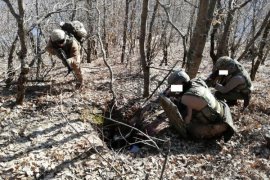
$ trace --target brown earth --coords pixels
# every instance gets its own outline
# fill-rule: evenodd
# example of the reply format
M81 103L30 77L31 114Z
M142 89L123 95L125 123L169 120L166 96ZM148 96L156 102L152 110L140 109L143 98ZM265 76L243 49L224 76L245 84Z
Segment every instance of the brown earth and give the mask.
M109 145L104 143L107 134L102 134L104 127L96 124L104 120L101 116L93 115L99 113L108 117L102 110L110 111L106 105L111 99L109 91L109 73L101 58L90 64L82 64L85 75L85 86L81 91L77 90L71 74L64 78L66 70L61 63L57 61L57 66L45 77L50 82L28 83L26 99L23 106L14 106L15 96L15 86L5 90L1 75L0 88L0 178L5 179L121 179L160 179L167 152L170 150L162 179L268 179L270 175L270 151L266 146L264 135L270 125L269 121L270 109L269 105L270 99L270 85L269 60L259 69L250 106L244 113L240 114L240 106L231 108L238 133L229 142L217 141L198 141L181 139L172 131L168 129L157 137L165 141L156 140L158 147L152 147L153 143L143 138L145 144L150 145L139 146L138 153L133 153L127 148L122 148L115 150L108 149ZM113 111L112 119L129 121L128 117L132 116L144 99L141 99L143 83L138 58L132 58L128 64L120 64L119 52L111 55L108 61L114 71L114 86L117 97L117 104L114 106L123 111L120 112ZM168 72L161 70L151 69L152 91ZM205 78L211 69L210 61L206 54L200 69L200 75ZM168 67L164 66L162 68L170 69L173 63L181 58L179 50L173 48ZM161 58L157 58L152 66L158 67ZM148 114L150 121L155 119L154 112ZM250 62L245 62L246 68L250 70ZM156 95L164 89L166 85L162 85ZM162 116L157 117L166 122L166 118ZM33 68L31 74L34 80L35 73ZM162 109L156 107L155 112ZM50 61L45 63L50 67Z

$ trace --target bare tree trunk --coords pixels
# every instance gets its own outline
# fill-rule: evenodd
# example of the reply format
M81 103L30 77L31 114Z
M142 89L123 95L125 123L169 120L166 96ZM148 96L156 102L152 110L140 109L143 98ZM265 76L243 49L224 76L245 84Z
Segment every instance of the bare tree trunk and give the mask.
M183 69L186 65L187 56L188 52L187 47L187 43L188 45L192 37L193 30L192 30L194 22L194 18L196 10L196 7L193 7L193 8L190 15L188 27L187 32L185 36L186 37L182 37L182 40L184 51L182 66Z
M37 30L36 36L37 40L36 38L36 50L35 52L37 56L37 67L36 78L39 79L40 74L40 70L42 61L41 56L41 52L40 54L41 50L40 46L41 40L40 41L41 33L41 29L40 24L37 25L37 29L36 32ZM36 0L36 12L38 18L39 14L38 0Z
M9 0L4 0L4 1L7 5L12 15L13 15L17 22L18 28L18 34L20 42L20 45L21 49L19 54L19 58L21 62L21 72L19 78L17 87L17 91L16 104L23 104L25 93L25 84L27 80L27 75L29 71L29 69L25 59L27 55L26 37L25 33L24 20L24 5L23 0L18 0L18 6L19 14L16 13L13 6L12 5Z
M161 43L163 55L163 58L160 64L160 66L162 66L164 62L165 66L167 66L168 60L168 44L170 43L167 43L167 36L168 22L164 22L166 23L163 26L163 30L161 36Z
M230 9L232 8L232 5L231 5L234 0L230 0L229 3L229 10L227 16L226 22L224 26L224 30L221 38L220 41L219 45L217 49L216 59L217 59L222 56L228 56L229 54L229 52L228 43L231 30L231 24L232 24L235 11L235 10Z
M12 80L13 81L15 73L14 71L13 62L13 57L16 47L16 45L18 40L18 36L17 34L12 44L9 52L8 61L8 69L7 74L8 72L8 77L5 82L6 83L6 87L9 88L11 84Z
M229 10L227 16L226 22L224 26L224 30L222 36L220 40L219 47L218 45L216 57L217 59L222 56L229 56L229 39L232 27L231 29L231 27L235 13L235 11L243 7L251 1L252 0L248 0L242 4L237 7L233 7L234 2L235 4L234 0L230 0L229 3Z
M262 37L262 39L260 43L259 49L258 56L257 60L252 68L250 76L252 81L255 80L256 73L260 65L263 60L263 53L264 55L263 51L266 45L267 40L270 29L270 21L268 21L268 23L265 29L264 30ZM266 49L265 54L268 53Z
M25 88L26 90L25 84L27 80L27 75L29 71L29 69L25 59L27 55L26 37L24 23L24 7L23 0L18 0L19 16L21 16L17 19L18 27L18 31L21 47L20 54L21 68L21 72L19 77L17 91L16 104L22 105L24 100L25 94Z
M94 9L94 4L93 6L95 0L87 0L88 10L89 10L88 13L88 32L89 36L92 36L94 33L94 27L95 21L93 9ZM96 43L95 41L92 37L87 39L87 54L86 61L87 63L91 63L92 59L93 59L97 58Z
M143 0L142 10L141 17L141 24L140 37L139 41L140 47L140 51L141 61L144 77L144 88L143 97L148 97L149 95L150 77L150 69L148 65L146 60L145 49L145 45L146 27L147 20L148 8L148 0Z
M187 36L188 34L189 38L186 38L190 40L192 39L193 31L193 27L195 19L196 7L193 7L193 10L191 11L189 23L188 27ZM198 1L199 0L196 0L196 5ZM183 67L185 66L183 65L182 65Z
M106 57L109 57L108 45L107 38L106 22L107 16L107 4L106 0L103 0L103 9L104 13L103 24L103 39L104 49L106 53Z
M239 23L239 19L240 21L239 14L238 17L235 18L237 18L235 22L234 23L234 30L233 37L237 37L237 39L235 38L232 39L230 50L230 57L234 59L235 59L236 55L236 53L239 47L240 47L240 42L241 44L244 35L244 31L247 29L245 25L245 20L244 23L242 26L243 27L242 30L243 34L242 32L241 35L236 34L238 33L237 26Z
M128 35L129 33L129 38L128 36L129 42L129 50L128 57L132 54L134 54L134 50L136 43L136 34L137 36L136 31L137 33L136 29L134 35L133 33L134 27L136 15L136 12L137 0L135 0L133 4L133 5L130 18L130 29ZM127 61L129 61L129 58L127 58Z
M121 63L124 63L125 55L126 48L127 36L127 30L128 22L129 6L129 2L130 4L131 0L126 0L125 16L124 22L123 35L123 41L122 50L121 59Z
M152 38L153 28L156 16L156 13L158 9L158 5L159 5L157 0L156 1L156 5L155 3L154 9L151 20L149 28L148 39L147 38L146 52L146 56L148 64L150 64L152 59L153 53L153 49L151 47Z
M213 14L217 0L211 0L213 1L207 0L200 0L199 11L197 17L197 19L194 32L192 37L191 42L189 49L187 58L188 58L186 70L190 77L193 78L195 77L197 73L202 59L202 55L205 45L208 34L212 20L213 16Z
M267 59L268 55L270 51L270 46L268 45L265 51L264 58L263 56L261 64L264 64L266 59Z
M216 34L218 31L218 27L219 29L221 22L220 23L221 19L221 16L220 18L221 11L219 14L219 11L215 18L215 21L211 24L213 24L213 28L210 36L210 56L212 60L212 61L214 65L217 60L218 59L216 54L215 53L215 44ZM221 1L219 0L217 2L217 9L220 11L219 9L221 9Z
M72 22L74 20L76 15L77 1L75 0L73 0L72 4L73 6L73 8L70 19Z
M166 14L168 22L178 33L181 36L183 44L184 50L183 62L182 67L185 65L185 60L187 52L186 49L186 35L183 35L183 34L176 26L172 21L170 15L168 11L168 8L158 0L157 0L160 5L164 10Z
M213 24L213 29L210 36L210 56L212 60L213 64L215 64L217 60L218 59L216 54L215 53L215 36L218 30L219 24L215 24L214 26Z

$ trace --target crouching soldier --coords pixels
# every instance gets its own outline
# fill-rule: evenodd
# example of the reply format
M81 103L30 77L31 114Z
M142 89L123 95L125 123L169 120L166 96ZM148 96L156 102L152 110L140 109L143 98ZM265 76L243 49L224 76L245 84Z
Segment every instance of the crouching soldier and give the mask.
M77 80L76 87L77 88L81 88L83 83L83 79L81 70L80 65L81 59L80 50L81 48L79 42L73 37L68 36L63 30L59 29L54 29L56 30L53 30L50 36L50 39L47 45L46 49L50 54L55 55L59 58L61 59L65 66L67 66L69 71L73 71L76 79Z
M250 100L250 96L252 88L252 85L250 77L248 73L240 63L233 59L229 57L225 56L219 58L213 68L213 73L207 78L206 82L208 86L212 86L216 89L215 96L218 99L222 100L226 100L226 101L229 106L232 105L236 105L238 99L243 99L244 101L244 107L245 109L248 105Z
M204 138L206 139L211 138L215 138L224 136L224 140L228 141L234 133L235 129L233 124L231 115L229 107L223 102L217 100L211 93L209 89L205 83L202 79L198 79L190 80L189 76L183 71L174 71L168 78L168 83L171 87L160 96L160 102L171 124L178 132L181 136L186 137L190 136L194 138ZM170 98L167 97L174 97Z

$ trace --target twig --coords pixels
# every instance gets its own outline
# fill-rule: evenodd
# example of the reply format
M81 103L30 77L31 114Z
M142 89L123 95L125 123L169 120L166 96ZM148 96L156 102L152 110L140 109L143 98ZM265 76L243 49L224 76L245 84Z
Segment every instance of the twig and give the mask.
M122 122L115 120L111 118L106 117L99 114L93 113L89 113L96 116L99 116L110 121L120 124L135 130L142 134L143 135L151 141L154 146L154 147L158 149L159 153L160 152L160 148L159 147L153 139L153 138L137 128ZM158 140L163 141L165 140L163 140L156 138L155 139Z
M33 23L27 31L28 34L30 31L31 31L44 20L51 16L52 15L58 13L69 11L68 9L64 10L65 9L58 9L53 11L52 11L41 17L34 23ZM62 8L66 7L72 3L67 3L69 4L64 5Z
M104 64L108 67L110 75L110 90L113 96L112 102L113 102L114 105L116 102L116 95L114 91L113 82L113 73L111 68L106 59L106 53L104 48L103 43L101 39L100 32L100 11L96 5L96 9L98 13L98 29L97 34L100 45L103 58Z
M249 49L255 41L261 34L264 28L265 28L270 17L270 10L269 10L267 15L265 17L262 23L260 28L253 38L253 40L252 38L248 44L247 44L245 49L243 53L241 54L237 60L238 61L239 61L245 56Z
M170 69L159 68L150 66L149 68L160 70L166 71L170 71Z
M91 147L86 151L90 151L88 150L93 149L99 156L100 157L109 164L110 167L117 173L120 178L121 176L121 179L123 179L121 174L108 160L104 158L101 154L92 143L91 141L80 132L71 124L69 120L64 113L62 107L63 107L62 105L62 94L60 94L61 98L60 97L60 102L61 104L60 104L56 102L58 105L60 109L60 112L62 116L70 127L77 133L81 135L83 138L87 140L92 147Z
M163 83L167 78L173 70L177 64L177 63L181 61L176 61L174 65L171 69L163 79L152 93L144 102L142 105L142 106L145 105L146 102L150 99L151 99L151 98L157 90Z
M196 8L197 8L199 7L186 0L183 1L185 2L192 6Z
M232 11L238 10L242 8L248 4L248 3L252 1L253 0L248 0L239 5L233 8Z
M170 16L165 5L163 4L158 0L158 2L162 8L163 8L165 12L167 17L167 22L168 20L169 24L171 24L173 28L177 31L182 38L186 38L185 37L183 34L176 26L172 21Z
M167 162L170 151L171 143L169 138L167 142L168 144L168 148L167 152L165 156L165 158L162 169L160 178L158 179L162 180L163 178L163 174L164 174Z

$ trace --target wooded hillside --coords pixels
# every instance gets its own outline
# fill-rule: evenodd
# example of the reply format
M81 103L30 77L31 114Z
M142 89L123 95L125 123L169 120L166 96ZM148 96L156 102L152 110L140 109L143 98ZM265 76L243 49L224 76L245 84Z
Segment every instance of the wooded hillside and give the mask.
M270 104L270 60L269 56L270 46L270 5L269 0L96 0L0 0L0 15L1 19L0 34L0 127L0 179L239 179L270 179ZM196 140L180 138L170 125L164 112L158 103L157 98L167 87L166 79L173 69L185 69L191 78L200 77L204 79L212 72L213 65L220 56L229 56L239 61L248 70L254 86L250 104L245 111L241 113L242 101L230 109L238 131L228 143L222 140ZM76 79L71 73L66 76L67 69L58 57L49 55L45 49L52 30L60 28L60 22L77 20L83 23L88 33L82 44L82 68L85 85L80 89L75 88Z

